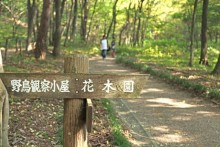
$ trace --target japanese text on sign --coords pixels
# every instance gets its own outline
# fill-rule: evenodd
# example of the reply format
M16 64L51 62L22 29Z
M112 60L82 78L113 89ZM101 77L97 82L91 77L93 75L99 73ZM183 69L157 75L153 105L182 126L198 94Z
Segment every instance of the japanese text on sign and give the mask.
M56 92L56 91L63 92L70 92L69 89L69 81L67 80L65 80L58 82L56 80L50 81L45 79L43 80L30 80L32 81L24 80L11 80L12 91L19 92L24 92L28 93L33 92L51 92L49 91Z
M93 92L95 91L94 86L94 84L92 80L90 79L86 80L83 83L84 85L82 89L80 89L84 92ZM127 80L123 82L123 92L134 92L134 81L130 80ZM102 91L105 91L106 93L110 93L110 91L116 91L116 87L115 89L113 82L112 84L111 82L108 78L105 84L104 82L104 85Z
M11 80L12 91L17 92L22 92L26 93L35 92L61 92L65 93L66 92L70 92L69 83L70 83L69 80L58 81L54 80L50 81L45 79L43 80L30 80L24 79L26 80ZM94 84L92 79L88 79L81 82L84 84L82 88L81 87L81 91L90 93L95 92ZM101 90L107 93L109 93L112 91L116 91L116 85L113 84L108 78L107 80L104 84L103 82L103 87ZM134 81L132 80L126 80L122 82L123 86L123 92L134 92ZM79 92L77 91L76 91L77 93Z

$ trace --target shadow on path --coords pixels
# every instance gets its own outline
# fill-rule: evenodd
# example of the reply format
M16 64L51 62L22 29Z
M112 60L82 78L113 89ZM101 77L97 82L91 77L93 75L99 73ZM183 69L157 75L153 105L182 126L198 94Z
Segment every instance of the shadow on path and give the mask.
M132 139L130 140L134 146L141 147L161 146L178 147L182 146L185 147L209 147L220 146L220 111L219 106L213 104L201 98L194 97L188 92L179 90L176 88L152 76L149 77L140 96L140 99L114 99L112 101L118 114L128 130L132 133ZM115 63L114 58L108 58L104 61L99 57L94 57L90 59L90 73L100 73L137 74L138 72Z

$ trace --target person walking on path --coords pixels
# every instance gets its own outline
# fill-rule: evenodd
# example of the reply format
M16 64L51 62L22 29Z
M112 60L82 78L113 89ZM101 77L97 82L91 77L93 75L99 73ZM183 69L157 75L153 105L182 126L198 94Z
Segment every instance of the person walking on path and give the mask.
M106 58L108 46L107 39L106 35L103 35L101 42L101 53L103 60Z

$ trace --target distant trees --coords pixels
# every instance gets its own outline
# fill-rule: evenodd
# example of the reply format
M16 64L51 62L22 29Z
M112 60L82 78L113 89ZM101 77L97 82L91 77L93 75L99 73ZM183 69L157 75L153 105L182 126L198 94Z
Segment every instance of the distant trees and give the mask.
M209 0L203 0L202 18L201 34L201 52L200 59L199 63L204 65L208 65L208 47L207 40L208 42L207 33L207 27L208 27L207 25L208 21L207 23L208 15L208 8Z
M192 18L191 27L190 42L190 55L189 66L193 66L194 52L193 43L194 45L194 38L195 32L194 34L195 30L196 16L197 7L198 3L198 0L195 0L194 5Z
M211 73L211 74L216 75L220 75L220 52L219 55L218 60L212 72Z
M53 56L55 56L55 57L60 55L61 41L61 22L64 9L64 7L66 0L54 0L55 14L55 32L53 34Z
M37 1L33 0L31 4L31 0L27 0L27 11L28 9L27 18L27 25L28 23L27 33L26 48L27 51L29 47L31 42L32 42L32 34L34 27L34 19L36 15L36 8L37 10L36 6L36 2Z
M117 11L116 13L117 9L116 11L118 0L115 0L115 2L112 9L112 19L109 26L107 33L107 37L108 37L112 29L112 37L114 38L115 37L115 33L116 21Z
M209 0L181 0L177 1L145 0L113 0L109 1L97 0L50 0L50 6L46 12L52 12L45 15L44 5L48 0L43 1L35 0L26 0L26 3L22 3L11 0L6 0L4 1L0 1L1 14L5 15L5 17L10 17L13 23L12 27L13 31L8 31L12 37L26 37L26 50L31 45L29 44L35 45L35 57L38 59L46 58L47 47L48 45L52 46L49 51L51 52L54 57L59 56L63 44L65 46L78 42L98 44L103 33L108 34L110 42L113 36L118 44L119 45L144 46L148 41L155 40L174 40L178 42L185 42L185 45L190 48L190 56L189 65L192 66L194 58L194 48L201 45L201 51L199 63L206 65L208 64L208 40L218 42L220 30L219 23L220 23L218 10L220 9L219 5L219 0L213 0L209 2ZM22 33L18 34L20 25L27 27L26 34ZM26 17L27 23L21 23ZM1 34L0 38L1 44L5 44L2 40ZM44 13L45 17L44 18L39 15Z
M88 4L88 0L82 0L81 5L82 5L81 12L81 31L80 36L81 34L81 39L84 41L86 41L87 31L88 14L89 10Z
M46 58L46 54L48 46L47 44L48 39L47 38L48 34L49 22L50 14L51 8L50 10L51 4L51 0L44 0L43 3L43 5L41 17L40 26L38 30L37 37L35 52L35 57L36 59L45 60Z

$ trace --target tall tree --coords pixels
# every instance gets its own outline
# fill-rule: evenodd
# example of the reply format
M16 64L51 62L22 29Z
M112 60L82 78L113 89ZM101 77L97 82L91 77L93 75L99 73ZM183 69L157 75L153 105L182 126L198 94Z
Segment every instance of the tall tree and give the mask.
M127 31L130 23L130 15L131 3L132 5L131 0L128 7L128 9L126 11L126 19L125 24L121 27L119 35L119 45L123 44L122 43L122 37L124 32L126 32L126 29Z
M54 2L56 15L55 16L55 31L53 35L53 46L54 44L53 52L53 56L55 56L55 57L60 55L60 51L61 39L61 22L62 14L64 9L65 1L67 0L62 0L62 3L61 0L55 0Z
M69 38L70 27L72 23L73 18L72 20L73 12L73 10L74 2L75 1L71 0L71 4L70 8L66 8L69 10L69 16L67 20L66 29L65 35L64 46L66 46L67 42L68 41L70 37Z
M218 61L217 62L215 66L215 67L211 73L211 74L218 75L220 74L220 52L219 54Z
M71 35L72 39L74 39L76 32L76 27L78 12L78 0L75 0L74 5L73 16L72 27L72 31Z
M98 1L99 0L95 0L95 2L93 6L93 9L92 14L90 20L89 26L88 27L87 40L89 39L91 29L93 21L94 15L95 14Z
M136 40L136 35L137 27L136 27L138 16L138 12L135 7L136 7L134 4L134 9L133 7L134 13L133 23L133 27L132 32L133 30L132 35L132 40L134 46L136 43L135 38Z
M88 6L88 0L82 0L81 16L81 39L84 41L86 41L87 29L88 13L88 9L89 11Z
M208 11L208 6L209 0L203 0L202 18L201 36L201 52L199 64L208 65L208 50L207 43L208 45L207 40L207 27Z
M40 26L38 30L36 46L35 51L35 57L36 59L45 60L46 58L47 46L48 48L47 41L47 37L49 25L50 9L51 4L51 0L44 0L43 3L43 8L41 16Z
M37 1L33 0L31 4L31 0L27 0L27 5L28 15L27 13L28 17L27 16L28 20L28 24L27 35L26 45L26 49L27 51L29 47L31 42L32 38L31 38L34 27L34 19L36 12L36 2Z
M190 55L189 66L193 66L194 51L193 47L194 39L195 26L196 18L196 11L198 3L198 0L195 0L194 2L194 6L192 18L191 27L190 42Z
M142 14L143 4L144 0L140 0L138 6L138 10L137 14L138 12L137 18L138 16L138 23L136 33L137 34L133 37L135 37L134 40L134 45L135 45L139 44L140 32L141 28L140 30L141 26L141 18Z
M112 28L112 35L113 33L112 37L114 38L115 34L116 18L117 14L116 12L117 4L118 0L115 0L115 2L112 9L112 20L109 27L107 34L107 38L108 37L111 31Z

